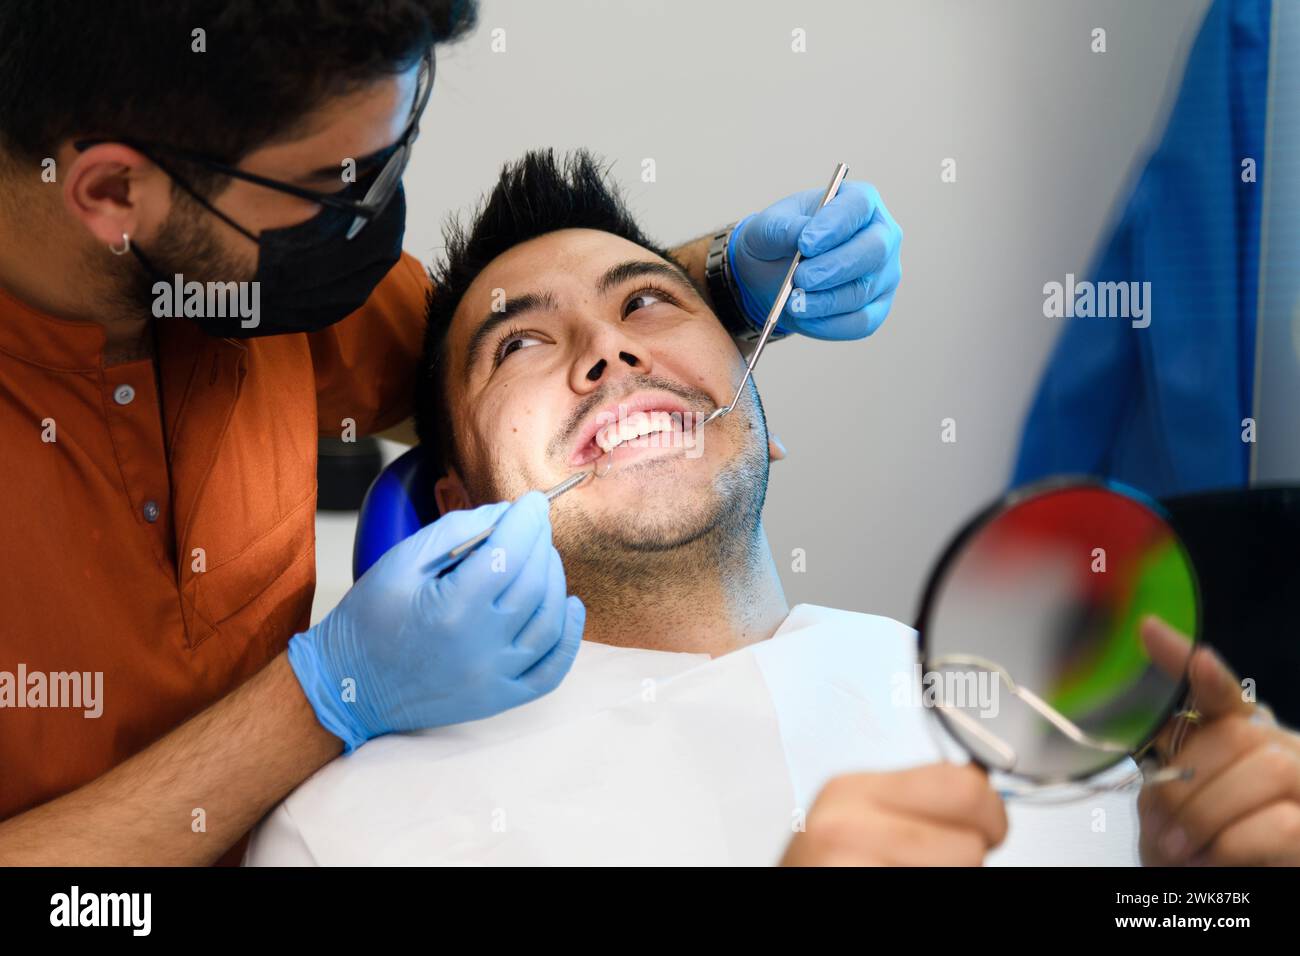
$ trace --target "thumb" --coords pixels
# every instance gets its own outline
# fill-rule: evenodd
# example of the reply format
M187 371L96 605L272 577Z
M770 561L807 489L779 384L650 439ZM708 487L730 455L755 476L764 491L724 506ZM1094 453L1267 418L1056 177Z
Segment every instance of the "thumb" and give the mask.
M1239 679L1216 652L1208 646L1203 646L1193 655L1189 672L1189 677L1195 708L1208 719L1212 719L1234 713L1252 713L1253 705L1244 699Z
M1188 662L1194 649L1194 645L1189 638L1155 615L1148 615L1141 620L1140 636L1145 649L1155 665L1168 676L1175 680L1181 680L1187 671Z
M1157 617L1149 616L1142 621L1142 639L1155 663L1172 677L1180 677L1186 672L1195 708L1208 720L1236 712L1249 713L1253 706L1242 698L1240 681L1218 654L1208 646L1193 647L1189 639Z
M768 261L791 258L798 247L798 240L806 225L811 221L811 217L793 212L787 212L774 207L752 217L742 225L738 243L740 252L759 260Z

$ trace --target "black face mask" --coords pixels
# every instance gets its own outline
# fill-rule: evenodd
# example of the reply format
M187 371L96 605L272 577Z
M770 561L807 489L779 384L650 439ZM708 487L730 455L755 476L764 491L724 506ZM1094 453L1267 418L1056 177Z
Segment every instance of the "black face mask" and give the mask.
M350 240L345 237L355 213L328 206L311 219L292 227L264 231L257 238L192 191L188 190L204 207L259 244L257 268L252 281L259 283L258 324L249 327L238 313L224 317L191 318L210 336L232 338L248 338L289 333L311 332L333 325L361 307L401 256L405 222L404 190L399 187L383 211ZM172 285L175 277L162 275L133 243L132 252L155 280Z

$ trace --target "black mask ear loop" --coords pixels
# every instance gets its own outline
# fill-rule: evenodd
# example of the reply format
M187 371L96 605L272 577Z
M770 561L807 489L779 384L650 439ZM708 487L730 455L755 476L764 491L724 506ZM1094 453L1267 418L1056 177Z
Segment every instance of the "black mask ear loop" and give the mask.
M203 207L256 244L259 238L253 234L218 209L195 189L182 177L151 153L145 153L154 164L164 171L171 180L179 186ZM149 275L157 281L170 281L153 264L139 247L138 242L131 242L130 247L131 252Z
M179 186L203 207L256 244L259 242L259 238L217 208L194 188L182 177L157 158L150 154L151 161L166 173L171 180Z
M207 199L191 186L186 179L177 174L157 159L152 160L177 184L191 196L194 200L234 229L248 238L254 243L258 243L258 237L237 223L229 216L218 209Z

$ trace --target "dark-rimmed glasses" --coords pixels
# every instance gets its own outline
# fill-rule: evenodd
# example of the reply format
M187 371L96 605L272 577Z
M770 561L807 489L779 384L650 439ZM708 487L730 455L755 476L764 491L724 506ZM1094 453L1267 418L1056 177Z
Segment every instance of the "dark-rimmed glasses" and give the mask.
M412 146L419 133L419 124L432 90L436 62L432 46L422 60L408 125L396 142L386 150L384 164L362 198L358 200L294 185L243 170L184 149L127 138L94 138L77 141L73 146L80 151L106 142L120 142L156 160L152 152L174 157L205 169L327 206L353 212L355 216L345 238L350 239L360 232L368 222L381 214L396 193L410 158Z

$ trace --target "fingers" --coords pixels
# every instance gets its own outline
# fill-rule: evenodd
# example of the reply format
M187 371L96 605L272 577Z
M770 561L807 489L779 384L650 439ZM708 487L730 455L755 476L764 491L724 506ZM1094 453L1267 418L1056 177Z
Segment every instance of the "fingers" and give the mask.
M880 841L886 866L950 866L977 867L982 865L991 845L982 834L964 826L938 824L925 819L895 814L881 814L875 818L878 830L888 834L890 838Z
M1251 750L1268 742L1268 729L1239 716L1223 719L1203 726L1168 764L1171 768L1193 770L1190 778L1145 786L1139 798L1140 808L1145 800L1154 808L1162 809L1171 818L1194 793L1206 786L1215 776Z
M553 545L551 527L548 519L542 522L529 550L522 554L504 549L494 557L508 569L512 563L519 563L516 574L507 586L499 591L492 603L493 608L512 620L518 620L520 627L532 616L542 604L550 584L553 555L558 565L559 557ZM484 545L491 548L492 543L490 538ZM499 569L502 564L497 564L493 570Z
M805 257L796 270L794 279L798 293L786 308L778 328L822 339L845 340L862 338L873 333L886 319L901 279L899 252L903 233L870 183L848 181L827 205L817 208L823 191L809 190L791 196L740 222L734 234L733 256L747 313L761 312L763 300L771 301L782 275L776 263L787 261L796 249Z
M860 809L841 803L809 819L804 837L808 845L798 858L787 861L792 865L857 866L981 866L988 848L981 835L972 830L941 825L921 818L886 812L863 814Z
M443 578L434 579L437 588L451 604L494 601L529 567L527 559L542 534L550 535L549 504L540 492L532 491L508 507L500 517L495 529L489 538Z
M861 312L865 321L865 337L873 334L883 323L892 306L895 297L892 291L889 295L876 299Z
M1194 856L1190 862L1195 865L1230 866L1260 865L1291 866L1300 865L1300 803L1292 800L1273 803L1238 821L1221 832L1203 852Z
M738 240L744 253L764 261L790 258L797 249L806 259L812 259L846 244L861 234L867 234L857 248L858 254L869 253L873 259L884 249L882 262L895 253L903 233L880 198L878 191L870 183L849 180L842 184L836 196L825 207L818 208L825 189L805 190L775 204L740 223Z
M877 190L867 182L849 180L844 182L833 199L815 212L799 236L798 247L802 255L811 259L847 242L871 222L876 215L877 209L884 209ZM880 218L884 226L892 222L886 210ZM825 190L811 190L818 203Z
M1240 681L1216 652L1208 646L1200 646L1193 655L1189 667L1188 678L1196 709L1206 719L1213 719L1235 713L1249 715L1255 710L1254 704L1244 700Z
M1262 809L1279 801L1300 801L1300 755L1277 743L1268 743L1251 750L1189 797L1178 811L1176 820L1164 832L1162 850L1171 857L1170 862L1177 865L1208 847L1220 833Z
M938 764L898 772L850 774L833 779L824 787L808 816L805 830L792 840L783 862L787 865L981 865L989 849L1003 841L1007 828L1005 811L982 771L975 767Z
M1281 797L1300 801L1300 738L1257 714L1236 714L1219 719L1201 729L1170 766L1193 769L1191 780L1146 785L1137 798L1142 825L1141 842L1143 860L1164 865L1184 864L1227 828Z
M943 824L960 823L980 833L988 846L996 846L1005 838L1007 827L1005 810L983 771L973 765L935 764L887 774L863 774L861 800L868 800L883 808L926 818Z
M1239 680L1217 653L1206 645L1193 648L1188 638L1155 617L1143 619L1140 636L1154 663L1172 677L1187 676L1192 701L1201 718L1183 749L1169 761L1170 768L1191 770L1192 778L1145 786L1137 802L1142 823L1140 844L1143 862L1160 865L1181 865L1197 861L1225 865L1273 862L1284 859L1300 862L1300 738L1278 726L1270 713L1243 698ZM1173 728L1172 721L1158 739L1166 747Z
M552 649L561 636L568 610L566 603L566 579L560 554L552 547L548 547L548 553L539 560L543 562L547 571L545 593L535 611L513 640L514 647L518 654L517 674L526 671Z
M1188 662L1195 647L1190 638L1170 626L1155 615L1148 615L1140 621L1139 636L1146 653L1157 668L1172 679L1180 681L1186 676ZM1180 729L1186 732L1191 726L1184 727L1184 718L1175 717L1167 721L1154 740L1156 752L1162 755L1170 754L1174 736Z
M802 301L794 300L786 309L783 324L796 326L800 332L815 337L831 337L835 334L860 338L872 333L883 323L901 279L901 263L895 255L887 263L882 271L873 275L867 275L825 291L804 291ZM793 311L795 303L799 305L799 312Z
M787 308L787 315L782 320L781 325L813 339L840 341L863 338L874 333L884 321L892 306L894 294L875 300L865 307L854 312L838 314L825 318L808 318L804 312L791 319Z
M1148 616L1141 622L1140 637L1155 666L1174 679L1187 678L1192 702L1201 722L1184 728L1193 740L1203 732L1207 722L1228 715L1252 715L1260 712L1258 706L1243 699L1240 682L1215 651L1206 645L1195 646L1188 637L1155 616ZM1167 754L1183 719L1177 717L1168 722L1156 738L1156 749L1163 754Z
M570 596L566 602L565 626L554 646L531 667L518 677L518 681L529 689L534 696L540 696L553 690L567 674L575 660L581 644L586 618L586 608L577 596Z
M981 833L988 847L998 846L1005 838L1008 825L1004 805L988 782L987 775L973 764L959 765L946 763L925 766L886 775L882 774L872 775L872 796L880 806L924 817L945 824L960 823Z
M871 300L870 278L857 278L826 291L806 292L800 309L796 311L787 304L786 311L790 318L801 321L811 318L829 318L845 313L854 313L865 307Z
M830 339L862 338L873 333L886 318L902 276L898 250L902 235L872 187L856 182L854 191L844 192L816 215L800 236L800 247L807 255L807 248L817 249L817 254L809 257L796 270L796 285L804 293L798 313L788 306L783 324L813 338ZM855 214L867 217L855 221Z
M882 221L875 221L814 257L804 259L796 269L795 281L797 286L807 291L826 290L858 278L871 277L882 271L895 256L901 237ZM804 229L805 236L813 226Z

